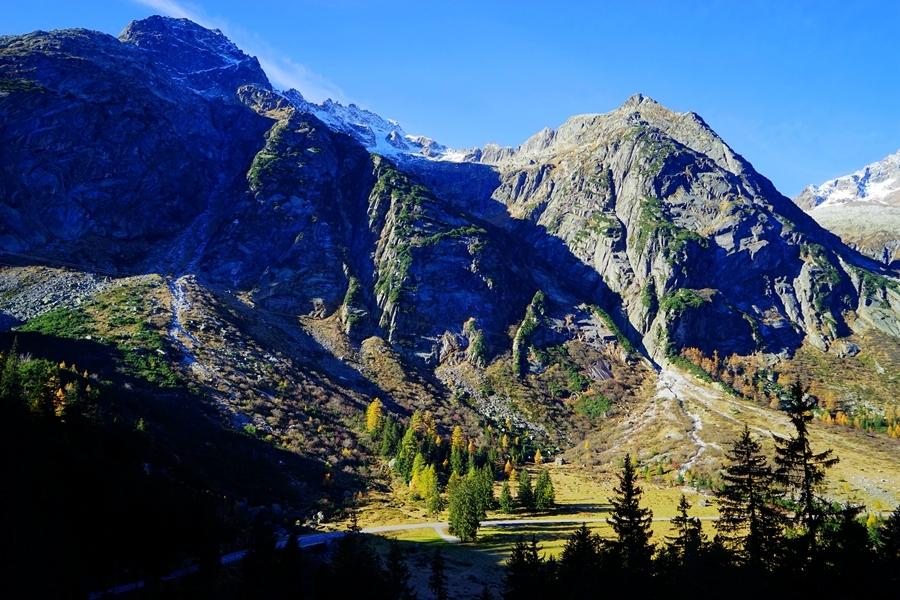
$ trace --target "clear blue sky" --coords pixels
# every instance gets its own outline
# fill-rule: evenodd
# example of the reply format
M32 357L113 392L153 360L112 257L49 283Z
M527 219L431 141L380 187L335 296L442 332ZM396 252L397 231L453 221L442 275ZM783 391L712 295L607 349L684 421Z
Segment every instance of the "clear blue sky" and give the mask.
M638 91L675 110L697 112L734 148L789 196L797 195L804 185L847 174L900 149L900 0L864 1L643 1L547 2L483 0L465 1L300 0L259 2L223 0L28 0L7 3L0 15L0 33L15 34L40 29L86 27L117 35L129 21L157 13L192 17L206 25L220 28L245 50L260 57L277 87L293 84L314 101L330 97L357 104L400 122L407 133L426 135L452 147L471 147L491 141L515 146L546 125L555 128L571 115L589 112L608 112Z

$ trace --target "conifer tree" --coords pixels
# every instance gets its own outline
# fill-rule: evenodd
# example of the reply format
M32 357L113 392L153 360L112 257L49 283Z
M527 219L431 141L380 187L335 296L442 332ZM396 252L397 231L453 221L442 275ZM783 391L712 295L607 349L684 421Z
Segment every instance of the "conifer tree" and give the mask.
M506 514L511 514L514 509L514 504L510 489L509 482L505 481L502 486L499 499L499 503L500 511Z
M528 511L533 510L534 506L534 497L530 474L523 468L518 476L517 501L520 507Z
M432 592L436 600L449 600L449 595L447 585L447 577L445 571L445 561L440 546L433 552L431 563L431 571L428 582L429 588Z
M386 587L387 597L399 600L417 600L417 595L409 584L410 572L403 555L404 553L402 548L397 540L391 540L389 544L389 550L387 554L385 563L386 569Z
M721 490L716 492L719 506L720 517L715 525L719 539L736 554L741 561L756 567L770 568L776 564L781 533L782 513L774 502L778 495L773 488L773 474L759 443L752 439L749 428L746 424L741 436L732 443L732 447L726 454L729 465L722 474L724 484Z
M583 522L580 527L568 537L559 561L559 573L560 597L571 598L591 598L596 597L596 589L594 585L602 565L601 560L602 541L600 537L589 530Z
M403 476L405 481L409 482L412 476L413 464L415 457L418 452L418 441L416 432L413 426L409 426L404 434L399 446L397 463L396 464L397 471Z
M694 562L700 553L706 539L702 531L702 524L698 518L687 516L691 505L682 493L678 507L678 515L672 518L671 524L674 535L665 537L668 541L668 549L680 563Z
M516 542L507 563L503 580L504 589L503 596L504 600L529 600L543 597L542 591L545 587L545 571L543 562L538 554L538 547L534 535L529 543L520 536Z
M384 419L383 406L379 398L375 398L368 406L366 412L366 428L368 433L374 436L377 433L382 429Z
M795 435L787 439L775 436L775 481L794 494L797 507L796 511L797 517L808 535L810 545L814 543L816 531L821 524L825 514L826 503L819 498L818 493L825 478L825 471L838 463L840 459L832 456L832 449L817 453L813 452L809 441L808 424L813 419L812 409L817 406L816 399L808 394L798 382L791 386L786 409L791 422L795 429Z
M468 477L459 481L450 493L449 502L449 532L458 537L464 542L475 540L480 523L484 516L479 501L474 479Z
M18 401L21 395L21 380L19 370L18 341L15 337L11 348L7 355L0 373L0 401L4 401L10 403Z
M534 490L534 505L536 510L544 511L552 508L555 502L555 493L550 475L547 470L541 470L537 479Z
M642 572L650 569L653 546L649 541L652 534L650 528L652 520L652 511L639 505L642 491L636 484L637 474L631 460L630 455L626 454L622 471L618 476L618 486L614 489L615 497L609 499L613 506L612 515L607 521L618 537L611 545L625 567L634 571Z
M398 449L397 447L401 438L400 433L400 425L388 415L383 420L382 430L380 434L381 443L380 450L381 456L386 458L395 455Z
M878 539L879 540L878 549L879 554L882 560L892 565L900 566L900 503L892 513L880 524Z

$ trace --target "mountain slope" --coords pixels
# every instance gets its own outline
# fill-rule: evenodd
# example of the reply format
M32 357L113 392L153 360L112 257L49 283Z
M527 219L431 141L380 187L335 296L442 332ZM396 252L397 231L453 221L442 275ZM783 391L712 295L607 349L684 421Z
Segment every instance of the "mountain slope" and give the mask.
M4 327L31 323L63 306L79 322L90 317L92 328L62 327L65 339L94 336L137 353L149 378L162 363L213 407L217 423L310 458L330 475L320 486L307 480L308 497L335 499L379 472L372 456L379 451L358 420L365 405L377 396L398 420L415 411L432 411L439 438L459 423L477 443L491 444L497 427L555 456L596 428L614 434L646 395L653 367L673 363L711 373L739 393L767 404L780 393L768 380L805 356L810 344L823 357L874 356L900 339L900 285L877 263L848 248L785 197L694 113L676 113L638 94L610 113L575 116L556 130L544 129L515 149L493 145L457 153L405 135L397 124L354 106L309 103L295 92L275 92L258 65L221 35L184 20L153 18L130 24L119 39L80 29L0 38L1 249L5 252L0 302ZM102 296L111 286L133 284L150 277L152 290L125 307ZM163 341L143 347L148 328ZM76 271L62 276L38 266Z

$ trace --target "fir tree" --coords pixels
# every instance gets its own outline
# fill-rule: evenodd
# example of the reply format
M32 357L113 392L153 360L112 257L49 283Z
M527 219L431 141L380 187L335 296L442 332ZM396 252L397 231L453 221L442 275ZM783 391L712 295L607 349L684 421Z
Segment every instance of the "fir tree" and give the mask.
M400 425L389 416L386 416L383 420L382 430L380 434L381 443L380 448L381 456L386 458L395 455L400 438Z
M506 565L503 581L504 589L502 596L506 600L528 600L545 597L542 592L547 586L545 565L539 556L537 543L534 535L528 543L520 536L516 542Z
M900 567L900 505L898 505L890 515L880 524L878 538L879 542L878 547L878 551L881 558L886 563Z
M404 558L404 553L400 543L395 540L391 540L389 544L389 550L386 557L386 587L387 597L399 600L417 600L417 595L409 584L410 572Z
M692 507L682 493L678 507L678 515L672 518L671 524L674 535L665 537L668 541L668 550L680 564L695 562L701 551L706 541L705 536L702 531L702 524L698 518L688 516L688 510Z
M575 599L588 598L596 598L597 585L602 565L601 557L602 541L598 535L592 533L584 523L574 532L568 536L560 558L558 570L559 597Z
M613 506L611 519L606 519L618 537L612 544L613 548L626 568L635 571L649 571L653 548L649 540L652 535L650 528L652 520L652 511L639 505L642 491L636 484L637 474L631 460L630 455L626 455L622 472L617 475L618 487L614 488L615 497L609 499Z
M447 577L445 571L445 561L440 546L433 552L431 563L431 571L428 582L429 588L432 592L436 600L448 600L449 596L447 586Z
M523 468L518 476L517 501L518 505L527 511L533 510L534 506L534 497L530 474Z
M475 540L480 523L484 516L480 504L474 480L468 477L457 484L450 493L449 502L449 530L451 534L460 538L463 542Z
M811 448L808 431L808 424L813 419L812 411L817 405L815 398L807 394L798 382L791 386L786 409L796 434L788 439L775 436L775 481L795 495L797 518L805 529L810 543L814 543L816 531L824 518L826 503L819 498L818 492L825 478L825 471L839 462L838 457L832 457L832 449L814 454Z
M722 474L724 485L717 493L720 517L715 526L722 542L738 555L740 560L753 566L771 568L776 563L781 532L782 514L774 502L777 496L772 486L774 477L760 444L752 439L749 428L745 426L741 436L733 442L732 447L726 454L729 465Z
M500 511L506 514L511 514L514 509L514 504L510 489L509 482L505 481L502 485L499 500Z
M397 471L401 474L406 482L410 481L412 477L413 465L418 449L418 440L415 429L411 424L407 429L400 443L396 466Z
M543 511L551 509L555 502L555 493L550 475L548 471L542 470L538 476L534 490L534 505L537 510Z

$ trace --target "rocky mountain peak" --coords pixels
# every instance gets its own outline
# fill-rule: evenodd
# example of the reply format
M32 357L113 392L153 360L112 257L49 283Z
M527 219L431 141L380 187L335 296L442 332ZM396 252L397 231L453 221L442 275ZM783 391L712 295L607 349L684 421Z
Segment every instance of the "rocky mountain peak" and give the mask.
M239 86L252 84L271 90L269 81L256 58L249 56L242 51L218 29L207 29L189 20L158 16L152 16L145 19L131 22L118 37L121 42L134 45L148 53L156 64L171 74L173 78L207 97L222 96L230 97Z

